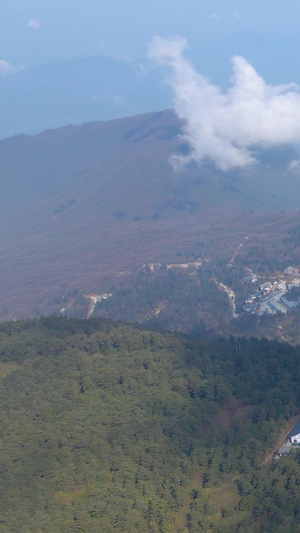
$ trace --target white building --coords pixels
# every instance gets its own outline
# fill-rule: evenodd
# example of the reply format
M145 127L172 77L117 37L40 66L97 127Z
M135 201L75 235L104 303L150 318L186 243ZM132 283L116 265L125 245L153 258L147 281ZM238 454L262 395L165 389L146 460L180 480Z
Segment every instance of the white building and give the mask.
M300 420L293 429L289 436L291 443L292 444L296 445L300 444Z
M272 288L272 283L268 282L266 282L260 285L260 289L266 291L270 291Z

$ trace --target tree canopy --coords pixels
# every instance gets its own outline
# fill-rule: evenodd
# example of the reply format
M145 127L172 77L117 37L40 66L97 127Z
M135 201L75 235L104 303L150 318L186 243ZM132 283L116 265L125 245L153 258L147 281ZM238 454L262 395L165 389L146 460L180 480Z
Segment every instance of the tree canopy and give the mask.
M103 319L83 320L49 317L37 320L5 323L0 326L0 408L1 428L0 449L1 491L0 532L129 532L196 533L200 531L231 532L273 532L299 531L299 500L300 458L297 454L277 461L266 462L266 457L274 447L279 431L298 410L300 398L300 348L264 339L220 340L214 343L188 339L179 335L157 332Z

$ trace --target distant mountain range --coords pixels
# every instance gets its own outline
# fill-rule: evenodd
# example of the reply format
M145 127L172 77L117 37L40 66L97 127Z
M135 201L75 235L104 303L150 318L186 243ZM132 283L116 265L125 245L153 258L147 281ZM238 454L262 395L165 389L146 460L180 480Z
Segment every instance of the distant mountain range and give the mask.
M50 309L45 305L49 298L68 289L93 290L103 287L103 279L135 267L147 261L171 256L184 243L211 241L211 250L218 254L227 239L226 250L231 253L239 242L239 235L247 232L251 236L251 226L257 231L270 223L282 228L282 222L294 225L298 223L299 195L299 176L296 171L288 170L290 163L299 157L297 151L289 146L263 152L257 151L258 164L246 170L223 174L207 164L199 168L193 164L178 174L173 170L169 160L172 154L185 152L189 149L180 136L182 124L171 110L105 122L96 122L46 131L35 136L20 135L0 141L1 217L2 240L1 255L3 287L1 297L4 304L1 319L27 316L38 303L45 314ZM282 211L293 211L292 215L273 215ZM255 224L253 210L258 213Z
M33 68L25 68L10 76L0 76L0 92L1 96L0 109L1 115L0 138L4 138L17 133L24 133L35 134L48 128L54 129L67 124L78 124L92 120L106 120L134 115L149 111L170 107L172 100L171 91L167 85L161 83L160 73L156 70L144 71L137 61L110 58L112 57L97 56L44 65Z
M172 90L164 81L166 74L159 69L148 68L145 49L143 58L134 58L114 57L102 55L72 59L60 62L33 66L26 65L11 75L0 75L0 114L1 118L0 131L0 139L19 133L35 134L48 128L55 128L69 124L78 124L94 120L108 120L171 107L173 102ZM234 33L219 40L215 40L200 47L191 41L189 55L196 69L224 90L229 86L232 70L230 59L234 55L241 55L247 59L269 84L276 84L293 82L300 83L299 54L299 39L297 34L245 33Z

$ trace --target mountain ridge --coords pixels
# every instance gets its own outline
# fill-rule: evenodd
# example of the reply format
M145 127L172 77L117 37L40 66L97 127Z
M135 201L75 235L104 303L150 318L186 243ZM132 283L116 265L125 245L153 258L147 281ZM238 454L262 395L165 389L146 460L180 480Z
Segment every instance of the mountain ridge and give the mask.
M171 110L106 122L96 122L46 131L34 136L19 136L0 141L0 156L2 251L2 268L4 284L2 291L5 312L1 318L24 317L41 300L44 314L49 309L46 302L62 292L60 286L67 286L69 290L94 291L103 284L103 278L114 272L129 270L148 261L174 256L181 244L211 240L211 246L218 255L218 245L224 248L224 231L232 252L239 243L231 239L235 233L250 232L256 220L273 219L270 211L293 210L297 205L298 174L278 166L272 169L270 163L239 171L223 174L206 163L200 169L193 163L177 174L170 164L170 157L175 153L190 149L182 139L182 123ZM297 220L297 210L290 215L276 214L278 228L281 220L290 217L292 228ZM288 147L283 149L286 164L297 157L297 152Z

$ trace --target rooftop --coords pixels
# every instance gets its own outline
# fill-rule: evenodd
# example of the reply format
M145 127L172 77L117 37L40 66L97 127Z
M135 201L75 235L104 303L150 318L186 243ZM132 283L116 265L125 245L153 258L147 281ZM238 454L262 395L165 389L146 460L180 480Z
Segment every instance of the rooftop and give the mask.
M280 447L277 453L279 454L277 455L286 455L290 453L292 447L290 446L284 446L284 445Z
M300 420L294 427L290 434L289 433L289 438L293 437L294 436L299 434L300 432Z

